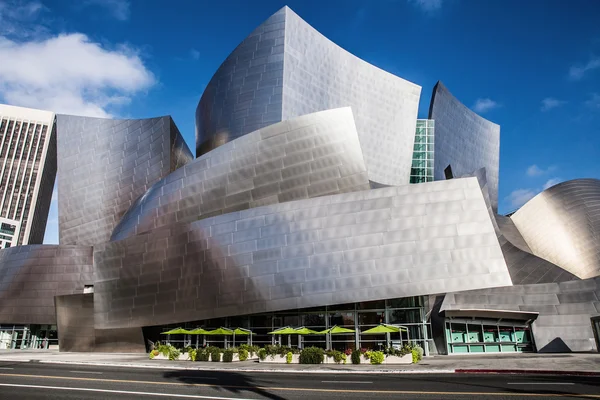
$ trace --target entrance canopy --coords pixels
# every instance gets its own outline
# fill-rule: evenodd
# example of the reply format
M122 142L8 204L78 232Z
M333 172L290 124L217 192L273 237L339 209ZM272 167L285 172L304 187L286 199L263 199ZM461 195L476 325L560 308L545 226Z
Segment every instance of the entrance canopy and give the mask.
M502 319L521 320L525 321L538 319L539 312L524 311L506 310L478 309L456 309L452 310L445 310L444 312L446 317L455 317L468 318L472 317L479 318Z

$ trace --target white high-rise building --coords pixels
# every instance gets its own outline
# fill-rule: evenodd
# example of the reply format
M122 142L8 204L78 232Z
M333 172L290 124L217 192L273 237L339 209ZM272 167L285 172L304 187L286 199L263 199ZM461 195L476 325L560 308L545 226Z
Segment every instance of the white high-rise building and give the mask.
M56 143L55 114L51 112L6 105L0 105L0 248L29 244L41 244L44 236L56 173Z

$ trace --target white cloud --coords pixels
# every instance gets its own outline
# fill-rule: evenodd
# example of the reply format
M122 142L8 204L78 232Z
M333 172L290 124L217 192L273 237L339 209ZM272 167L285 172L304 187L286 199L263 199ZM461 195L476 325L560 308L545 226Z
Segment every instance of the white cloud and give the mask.
M543 175L556 170L556 166L550 166L545 169L539 167L535 164L530 166L526 169L526 174L531 177L534 177Z
M548 111L555 108L559 107L567 103L566 102L566 101L559 100L555 98L549 97L542 100L541 111Z
M600 94L596 93L592 93L590 97L585 103L585 105L591 108L600 109Z
M200 53L199 51L195 49L191 49L190 51L190 55L192 59L197 60L200 58Z
M130 7L131 5L129 0L85 0L81 5L88 6L97 6L105 8L109 12L111 13L114 18L121 21L125 21L129 19L131 14Z
M499 107L498 103L488 98L482 99L484 98L479 98L472 107L475 112L480 113L484 113L491 110Z
M0 97L7 103L29 107L46 109L59 113L104 117L111 116L110 109L129 103L131 95L148 88L156 82L154 77L134 50L123 45L111 50L91 41L86 35L78 33L20 42L0 37L0 60L11 60L0 64Z
M543 186L543 190L545 190L563 181L559 178L550 178Z
M572 80L581 80L587 72L591 71L595 69L600 68L600 57L596 57L591 59L587 64L583 65L572 66L569 71L569 78Z
M408 0L409 3L420 9L425 12L429 13L437 11L441 9L443 1L441 0Z
M510 204L513 209L519 208L536 195L535 191L531 189L517 189L510 193L510 194L507 198Z

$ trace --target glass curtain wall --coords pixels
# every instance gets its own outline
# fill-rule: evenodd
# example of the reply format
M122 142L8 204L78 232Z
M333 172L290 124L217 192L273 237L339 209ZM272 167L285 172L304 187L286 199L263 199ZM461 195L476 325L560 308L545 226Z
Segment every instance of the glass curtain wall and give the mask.
M522 321L513 320L475 319L455 319L451 318L446 320L445 327L448 350L450 354L456 353L511 352L531 352L535 350L529 323Z
M434 120L429 120L423 119L417 121L412 163L410 179L410 183L415 183L432 182L434 179L434 174L433 170L434 166Z
M50 349L58 347L57 327L54 325L0 325L0 349Z
M328 338L324 335L294 335L288 336L271 335L267 333L276 329L288 326L296 328L303 326L315 331L322 331L336 325L357 331L353 334L331 335L331 348L339 350L354 349L358 346L369 349L384 348L389 341L393 346L409 339L424 348L426 340L431 341L431 328L429 322L424 322L428 300L425 296L404 298L327 306L296 310L188 322L160 327L163 332L178 327L191 330L200 327L209 330L221 327L250 329L253 333L252 343L256 345L277 344L305 347L313 346L326 348ZM360 332L374 327L382 323L407 326L408 331L401 334L361 335ZM196 338L188 335L161 335L161 338L150 338L154 340L167 341L178 348L190 344L195 346ZM223 347L226 339L222 336L205 336L206 344ZM249 340L247 336L236 336L236 346ZM232 345L232 337L227 336L227 345ZM200 337L199 344L203 343Z

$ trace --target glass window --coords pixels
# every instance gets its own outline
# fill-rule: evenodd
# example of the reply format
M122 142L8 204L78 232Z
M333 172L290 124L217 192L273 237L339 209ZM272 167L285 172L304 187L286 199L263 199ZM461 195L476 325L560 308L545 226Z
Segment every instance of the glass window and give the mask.
M374 301L357 303L357 308L362 310L375 309L384 309L385 307L385 300L376 300L378 301Z
M466 324L453 322L451 325L451 339L452 343L466 343L467 341L467 335Z
M477 324L468 324L468 339L470 343L478 343L483 341L482 326L483 325Z
M344 312L340 313L335 313L329 314L329 327L336 325L346 327L354 328L355 322L355 316L354 312Z
M401 310L392 310L388 311L389 318L388 322L393 324L417 323L421 322L421 309L403 309Z
M387 306L390 308L403 308L422 307L423 303L423 298L420 296L414 296L412 297L401 298L391 299L387 300Z
M359 325L363 325L374 326L385 322L384 312L360 312L358 315L358 319Z
M514 334L513 327L500 326L499 330L500 340L502 342L507 342L514 341Z
M484 342L494 343L499 342L498 329L498 327L494 325L484 325L483 328L483 332Z

